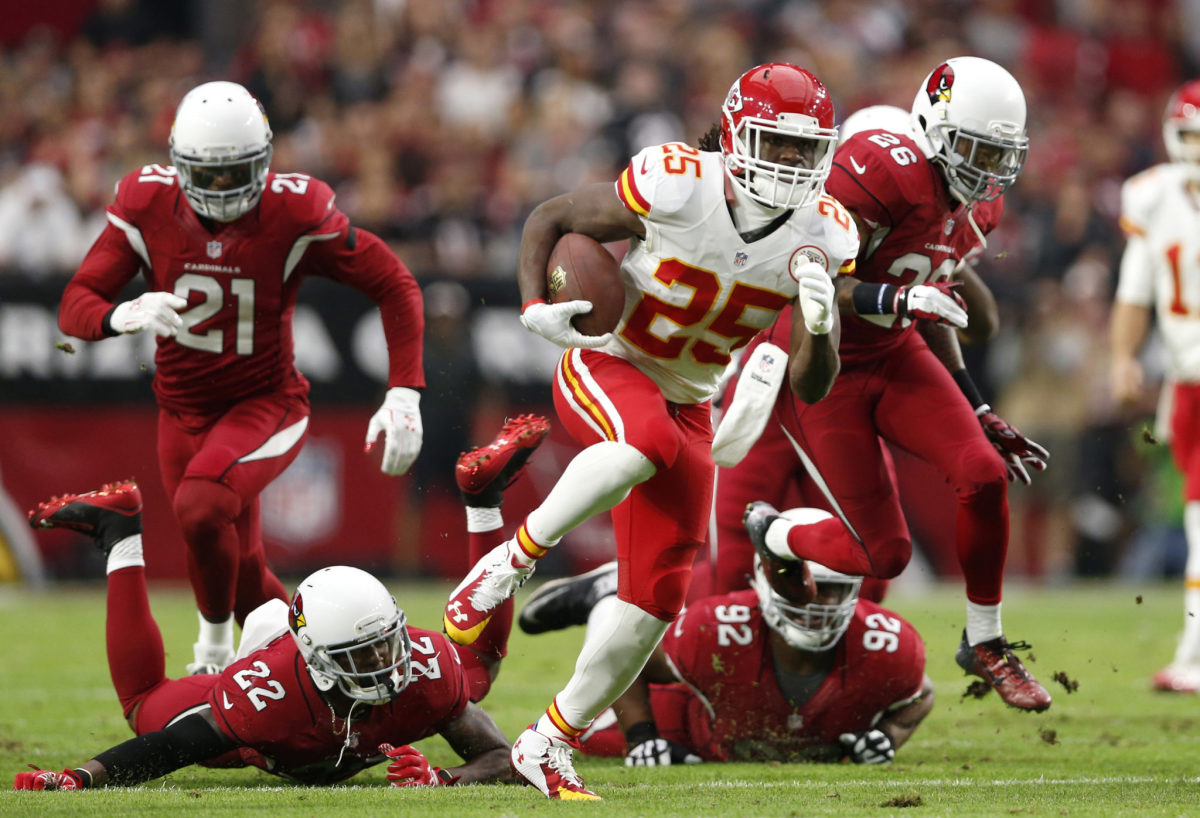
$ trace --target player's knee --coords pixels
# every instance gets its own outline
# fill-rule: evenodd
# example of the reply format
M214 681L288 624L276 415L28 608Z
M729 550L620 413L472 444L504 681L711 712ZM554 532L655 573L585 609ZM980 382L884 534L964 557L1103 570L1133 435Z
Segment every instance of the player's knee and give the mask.
M1007 486L1007 470L1003 460L995 450L989 446L964 455L962 474L954 481L956 492L962 500L978 496L993 497L997 495L1001 497L1006 496Z
M886 547L879 549L872 553L870 575L876 578L886 580L896 578L909 563L912 553L912 543L908 537L896 537L886 542Z
M182 482L176 492L173 503L174 512L183 532L185 540L191 541L192 537L204 537L233 522L241 510L241 499L228 487L210 480L189 479Z
M641 424L635 435L630 436L627 432L626 442L635 447L651 461L658 470L670 468L679 456L686 442L685 437L669 417L664 415L655 417L645 424Z

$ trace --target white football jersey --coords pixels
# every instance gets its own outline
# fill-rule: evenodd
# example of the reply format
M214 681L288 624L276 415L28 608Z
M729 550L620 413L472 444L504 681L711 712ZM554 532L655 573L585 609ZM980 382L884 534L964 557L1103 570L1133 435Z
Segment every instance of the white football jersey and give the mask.
M1168 163L1155 166L1127 180L1123 186L1121 224L1127 235L1127 244L1122 258L1116 300L1131 304L1155 308L1158 328L1167 354L1167 371L1176 381L1200 382L1200 191L1189 189L1185 169Z
M847 211L835 199L823 195L815 205L794 211L782 225L756 241L745 243L736 229L726 203L726 176L721 153L703 152L680 142L645 148L633 158L616 183L616 192L626 207L641 218L647 231L644 240L634 240L620 267L625 288L625 309L612 338L601 350L630 361L657 384L668 401L684 404L700 403L713 396L732 352L748 343L758 331L771 325L781 309L796 298L799 284L791 271L808 260L821 264L832 275L852 271L858 248L857 230Z

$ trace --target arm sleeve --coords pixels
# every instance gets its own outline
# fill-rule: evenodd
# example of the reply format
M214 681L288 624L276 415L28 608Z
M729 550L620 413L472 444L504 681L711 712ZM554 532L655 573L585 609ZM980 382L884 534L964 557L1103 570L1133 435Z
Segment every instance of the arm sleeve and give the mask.
M94 760L102 764L108 775L108 783L117 786L128 786L158 778L180 768L215 757L233 748L234 743L215 729L201 713L195 713L169 725L161 730L135 737L96 756Z
M1154 266L1153 255L1146 240L1137 234L1130 234L1120 263L1118 284L1115 296L1117 301L1140 306L1151 307L1154 303Z
M408 269L376 235L351 225L344 240L317 242L310 247L303 262L313 273L326 276L355 288L370 298L380 309L389 357L389 387L423 388L425 384L422 359L424 326L422 293L416 280Z
M113 335L104 319L114 307L114 301L125 285L135 277L143 263L123 231L110 222L89 250L79 269L66 286L59 309L59 327L64 333L84 340L95 341Z

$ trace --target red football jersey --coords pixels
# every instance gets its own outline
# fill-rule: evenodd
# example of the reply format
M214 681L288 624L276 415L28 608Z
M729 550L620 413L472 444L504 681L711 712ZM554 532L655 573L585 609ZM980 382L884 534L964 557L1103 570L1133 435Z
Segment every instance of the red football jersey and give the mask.
M342 780L385 759L376 748L384 741L398 747L433 735L464 710L470 698L467 679L456 650L442 633L409 627L413 650L413 679L396 700L382 706L357 705L350 726L350 745L337 763L346 740L346 723L332 712L319 693L291 636L286 634L225 669L216 682L207 701L221 730L240 746L243 759L270 772L310 785Z
M900 285L926 283L949 279L961 259L980 243L968 221L967 209L949 195L940 169L927 159L910 136L873 129L852 136L838 148L825 190L864 221L869 233L863 236L854 276L864 282ZM911 321L890 315L844 316L839 352L844 362L880 355L897 343L902 332L910 330ZM973 219L985 235L997 225L1003 211L1002 197L990 202L974 203Z
M309 274L326 276L359 289L380 306L389 349L389 386L423 387L421 335L423 320L419 287L404 265L372 234L351 227L346 216L334 206L334 193L324 182L303 174L269 174L259 206L235 222L203 224L180 192L174 166L148 165L121 180L114 203L107 208L108 224L65 289L58 321L63 332L84 340L105 338L102 322L122 288L141 271L148 291L169 291L189 300L181 314L184 324L173 339L158 338L154 387L160 406L176 411L219 412L241 399L265 392L307 393L308 383L294 367L292 318L301 281Z
M860 598L851 624L838 646L834 670L825 678L813 695L798 708L788 702L777 681L768 639L769 629L763 620L755 591L747 590L701 600L686 610L664 636L663 648L692 693L686 707L690 746L708 761L805 758L820 754L822 749L839 747L838 735L868 729L878 713L919 693L926 663L923 642L913 627L894 613Z

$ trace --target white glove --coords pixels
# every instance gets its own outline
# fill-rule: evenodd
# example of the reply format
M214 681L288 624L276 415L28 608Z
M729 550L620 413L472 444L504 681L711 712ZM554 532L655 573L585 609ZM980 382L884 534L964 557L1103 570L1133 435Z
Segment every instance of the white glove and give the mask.
M856 733L844 733L839 736L839 740L846 748L853 762L857 764L883 764L891 762L895 755L895 749L891 739L886 733L877 729L872 729Z
M800 286L799 300L806 326L812 335L826 335L832 330L835 314L835 297L836 293L833 281L826 270L820 265L810 261L805 263L793 271Z
M720 466L730 467L738 464L761 435L774 406L779 388L787 373L788 354L772 343L763 343L744 361L733 396L717 428L712 445L713 460Z
M602 346L611 339L611 332L598 336L585 335L576 330L570 320L576 315L588 312L592 309L592 302L585 300L575 300L557 304L533 303L526 307L519 318L525 328L564 348L575 348L590 349Z
M110 324L117 332L132 334L148 328L161 337L174 337L184 324L177 311L187 306L187 299L165 291L155 291L146 293L132 300L118 304L111 314Z
M385 446L380 470L387 475L400 475L405 473L419 454L423 438L423 429L419 407L420 393L413 389L405 387L394 387L388 390L382 407L374 414L369 423L364 451L369 452L382 431L385 437Z
M663 738L653 738L645 741L630 749L625 759L625 766L669 766L673 764L694 764L701 763L702 759L681 745Z
M965 303L955 290L962 282L943 282L928 285L902 286L896 296L897 307L896 314L916 319L928 320L937 323L953 326L961 329L967 327L968 321Z

